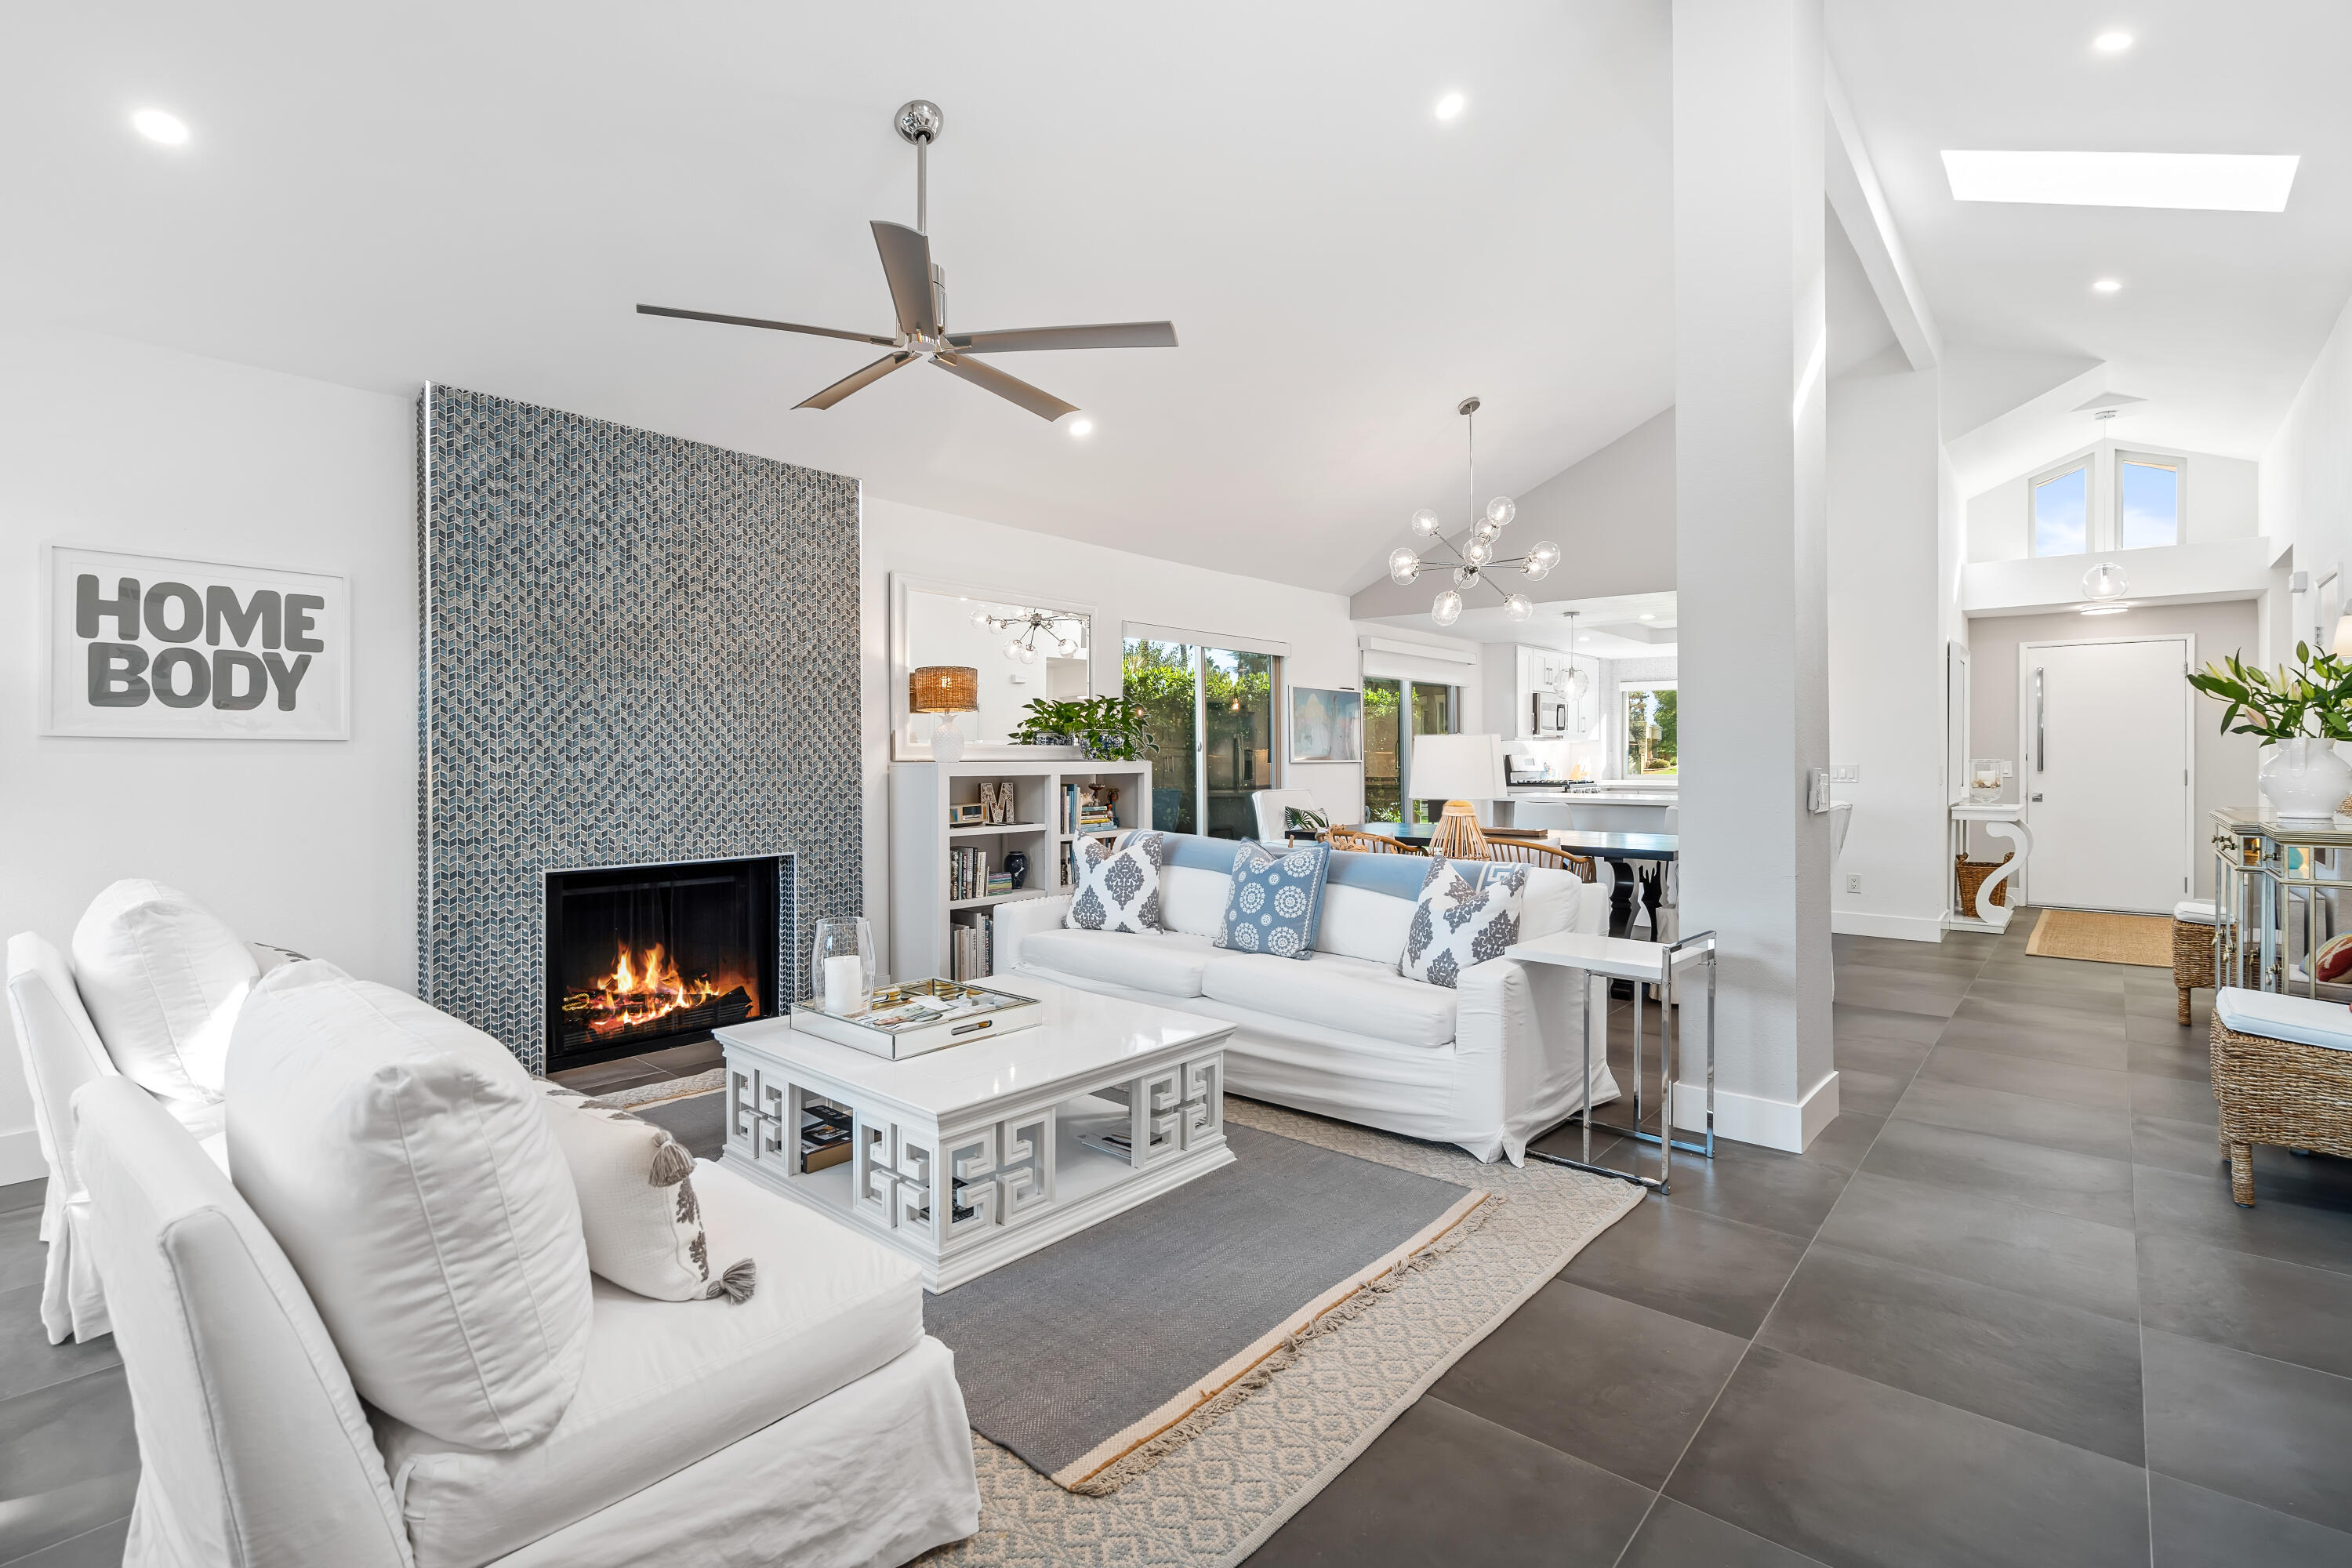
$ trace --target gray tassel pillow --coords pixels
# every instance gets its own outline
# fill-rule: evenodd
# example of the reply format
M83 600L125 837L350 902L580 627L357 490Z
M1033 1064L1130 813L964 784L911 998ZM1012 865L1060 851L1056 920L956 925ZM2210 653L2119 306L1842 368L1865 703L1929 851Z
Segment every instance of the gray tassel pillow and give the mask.
M714 1278L698 1199L692 1185L693 1157L666 1129L546 1080L541 1080L548 1120L576 1187L591 1272L624 1289L652 1299L680 1301L724 1297L737 1304L752 1296L756 1268L750 1258L732 1264Z

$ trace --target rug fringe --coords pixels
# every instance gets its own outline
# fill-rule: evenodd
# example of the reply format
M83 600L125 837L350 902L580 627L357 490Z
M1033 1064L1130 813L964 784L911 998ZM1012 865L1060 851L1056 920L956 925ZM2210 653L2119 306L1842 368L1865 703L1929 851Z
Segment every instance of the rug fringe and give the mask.
M1463 1245L1468 1237L1484 1227L1498 1205L1507 1201L1503 1194L1491 1193L1443 1236L1380 1273L1281 1342L1249 1372L1169 1427L1087 1478L1066 1488L1076 1496L1107 1497L1154 1468L1272 1382L1275 1376L1296 1363L1307 1343L1339 1330L1401 1286L1409 1275L1425 1269Z

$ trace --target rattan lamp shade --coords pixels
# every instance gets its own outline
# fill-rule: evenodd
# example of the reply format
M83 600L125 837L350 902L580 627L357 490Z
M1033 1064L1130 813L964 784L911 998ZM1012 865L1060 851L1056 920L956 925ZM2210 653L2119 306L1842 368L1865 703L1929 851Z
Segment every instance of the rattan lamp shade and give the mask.
M931 666L914 668L909 674L909 711L921 713L942 712L950 713L978 710L978 670L971 667Z

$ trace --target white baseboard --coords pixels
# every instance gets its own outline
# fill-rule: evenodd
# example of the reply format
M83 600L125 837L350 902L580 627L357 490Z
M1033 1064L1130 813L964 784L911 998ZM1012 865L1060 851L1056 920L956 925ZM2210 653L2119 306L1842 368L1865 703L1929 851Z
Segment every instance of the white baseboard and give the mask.
M30 1126L0 1133L0 1185L11 1184L47 1176L47 1166L40 1149L37 1131Z
M1799 1102L1792 1103L1717 1089L1715 1096L1715 1130L1718 1137L1792 1152L1801 1152L1839 1112L1839 1074L1832 1068ZM1685 1082L1675 1085L1675 1127L1697 1132L1706 1130L1706 1091L1704 1086Z
M1942 916L1901 916L1853 911L1832 910L1832 932L1929 942L1941 942L1947 929Z

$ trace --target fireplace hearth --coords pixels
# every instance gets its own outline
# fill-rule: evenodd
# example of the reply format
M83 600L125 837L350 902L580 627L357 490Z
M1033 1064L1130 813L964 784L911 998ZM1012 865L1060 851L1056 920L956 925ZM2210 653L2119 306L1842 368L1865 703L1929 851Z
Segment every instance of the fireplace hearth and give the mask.
M549 872L546 879L546 1064L550 1072L705 1039L716 1029L778 1010L778 859L752 858Z

